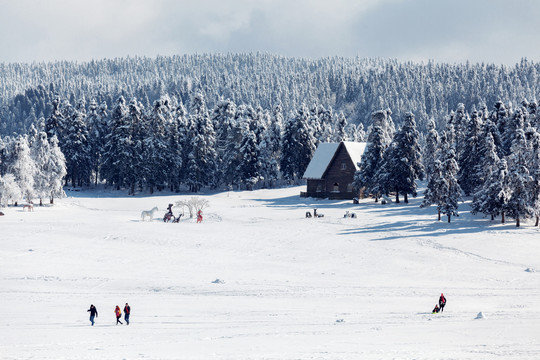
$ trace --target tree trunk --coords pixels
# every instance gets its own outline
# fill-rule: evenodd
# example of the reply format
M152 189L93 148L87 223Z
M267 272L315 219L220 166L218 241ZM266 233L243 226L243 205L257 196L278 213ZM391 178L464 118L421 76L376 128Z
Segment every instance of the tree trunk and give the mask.
M408 203L408 195L406 192L404 195L404 201L407 205Z
M540 218L537 214L536 219L535 227L536 226L538 226L540 221Z
M495 220L494 219L494 215L492 213L491 215L491 221Z
M439 208L438 211L438 221L441 221L441 212Z
M516 227L519 227L520 225L520 220L519 215L516 219Z
M447 215L448 219L448 223L452 222L451 221L451 215Z
M40 203L39 206L43 206L43 202L41 197L40 199Z
M400 203L399 197L399 193L397 190L396 192L396 203Z
M504 224L505 222L505 214L503 211L501 214L501 223Z

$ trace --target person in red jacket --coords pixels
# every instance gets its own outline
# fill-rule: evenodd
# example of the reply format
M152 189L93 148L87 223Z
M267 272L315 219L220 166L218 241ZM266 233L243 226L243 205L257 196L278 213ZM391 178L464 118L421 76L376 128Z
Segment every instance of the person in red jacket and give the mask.
M118 325L118 323L123 324L120 320L121 316L121 310L118 305L117 305L115 309L116 318L117 320L116 325Z
M440 312L443 312L444 307L446 303L446 299L443 294L442 292L441 295L439 299L439 302Z
M124 316L126 323L126 325L129 325L130 310L130 306L126 302L124 309Z

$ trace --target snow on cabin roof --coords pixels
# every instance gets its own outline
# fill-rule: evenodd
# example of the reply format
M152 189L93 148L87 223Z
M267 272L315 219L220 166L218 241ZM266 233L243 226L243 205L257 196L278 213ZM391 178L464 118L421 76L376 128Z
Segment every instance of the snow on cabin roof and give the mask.
M304 174L303 178L310 179L320 179L324 173L327 168L337 149L339 145L338 143L320 143L315 152L313 157L310 162Z
M356 169L357 170L359 170L358 163L360 162L366 148L367 144L368 143L362 142L350 142L344 141L346 142L343 142L351 158Z
M313 157L308 166L303 176L306 179L321 179L334 156L340 144L338 143L320 143L315 152ZM343 142L343 143L357 170L359 169L357 163L360 161L366 147L366 143L350 142Z

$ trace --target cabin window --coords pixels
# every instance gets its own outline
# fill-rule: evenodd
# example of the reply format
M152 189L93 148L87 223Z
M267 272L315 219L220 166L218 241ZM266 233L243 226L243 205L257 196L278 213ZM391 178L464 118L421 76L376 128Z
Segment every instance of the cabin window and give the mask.
M318 184L316 190L316 192L322 192L322 184Z
M347 166L346 162L342 162L341 165L341 170L346 170L347 168Z
M347 186L347 192L352 192L353 190L352 182L351 184L350 182Z
M333 186L333 192L339 192L339 185L338 183L334 183Z

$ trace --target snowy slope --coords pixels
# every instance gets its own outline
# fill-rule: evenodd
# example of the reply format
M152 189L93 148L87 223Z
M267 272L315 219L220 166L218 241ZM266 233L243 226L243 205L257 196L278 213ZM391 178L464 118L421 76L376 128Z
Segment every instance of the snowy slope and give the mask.
M169 204L191 195L121 197L117 192L74 192L53 207L37 207L33 213L23 212L21 207L4 209L6 216L0 217L0 359L428 359L537 359L540 352L540 281L539 230L529 224L517 230L512 224L500 225L465 213L450 224L436 221L435 209L419 209L419 198L408 204L379 205L365 199L359 206L348 202L298 198L302 187L202 195L211 202L202 224L183 218L179 225L159 222ZM131 325L115 326L114 307L128 302L132 306ZM430 313L442 291L449 300L443 314ZM139 212L159 206L154 222L141 222ZM92 302L100 312L95 326L91 328L86 311ZM304 213L316 207L325 217L306 219ZM357 213L358 218L342 218L346 210ZM475 319L480 311L485 318Z

